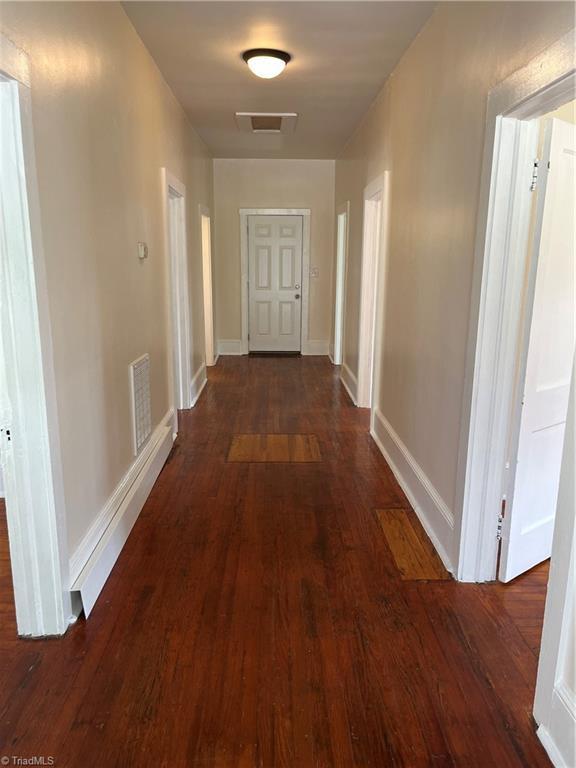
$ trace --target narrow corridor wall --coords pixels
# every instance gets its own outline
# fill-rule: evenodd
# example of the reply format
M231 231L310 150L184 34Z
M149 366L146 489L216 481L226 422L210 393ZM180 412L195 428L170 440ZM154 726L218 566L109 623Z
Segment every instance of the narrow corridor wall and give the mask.
M212 197L212 164L208 151L191 126L119 3L7 3L0 7L0 27L3 34L28 54L30 60L33 126L53 342L62 453L69 552L75 554L134 460L128 364L147 351L151 359L152 426L158 425L172 402L167 253L164 246L162 166L183 182L187 188L189 269L192 294L193 374L203 362L202 272L198 204L209 204ZM150 256L142 263L137 255L137 241L147 242Z
M391 181L387 287L382 348L378 350L381 386L376 401L379 416L404 459L420 478L419 483L446 517L446 530L437 534L450 561L455 562L453 531L459 524L456 502L457 467L463 400L476 223L479 195L487 96L492 88L570 30L574 24L573 7L568 3L444 3L439 6L401 60L336 163L336 205L351 201L344 363L357 376L363 189L372 179L389 169Z

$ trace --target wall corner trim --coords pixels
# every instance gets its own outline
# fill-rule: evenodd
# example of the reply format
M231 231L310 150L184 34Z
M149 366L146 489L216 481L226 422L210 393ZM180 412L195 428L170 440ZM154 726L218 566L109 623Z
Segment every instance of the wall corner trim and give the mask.
M343 385L351 399L354 405L357 405L357 378L347 364L343 362L341 369L340 379Z
M86 617L88 617L129 536L131 531L172 448L174 410L170 409L155 429L147 443L114 491L70 559L71 592L79 592Z
M575 735L576 729L576 702L574 693L565 682L561 681L554 689L551 704L550 721L546 726L541 724L537 730L537 735L555 768L571 768L575 765L576 753Z
M374 409L370 433L390 467L395 477L408 499L448 571L454 575L455 569L450 554L452 550L454 527L454 516L428 477L379 409Z
M190 399L191 407L194 407L198 401L207 383L207 372L205 363L202 364L192 378L190 390Z

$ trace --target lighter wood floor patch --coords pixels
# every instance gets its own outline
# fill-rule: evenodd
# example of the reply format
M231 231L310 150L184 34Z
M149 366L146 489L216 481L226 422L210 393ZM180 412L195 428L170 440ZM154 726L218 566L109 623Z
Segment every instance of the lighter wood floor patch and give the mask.
M240 434L233 436L228 456L228 462L321 462L321 457L317 437L312 434Z
M385 509L376 511L387 542L387 543L401 576L402 580L440 580L451 579L450 575L433 549L424 542L422 537L413 525L409 512L404 509Z

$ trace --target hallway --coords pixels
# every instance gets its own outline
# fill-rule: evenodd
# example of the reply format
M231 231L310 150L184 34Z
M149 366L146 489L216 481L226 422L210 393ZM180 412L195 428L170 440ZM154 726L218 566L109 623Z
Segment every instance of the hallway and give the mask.
M531 714L546 583L546 571L536 569L515 582L516 603L504 585L458 585L436 564L436 581L409 580L409 562L402 579L382 527L387 510L408 509L406 499L368 433L368 413L353 407L338 379L338 370L325 358L227 357L219 361L196 408L181 415L179 437L87 624L83 619L61 639L26 641L17 638L14 620L2 622L0 641L0 740L7 754L54 756L56 766L114 766L338 768L458 766L473 768L544 766L550 764L535 735ZM226 461L234 434L315 434L322 460L290 463ZM435 557L411 510L405 524L418 537L425 557ZM3 534L1 614L8 613L6 541Z

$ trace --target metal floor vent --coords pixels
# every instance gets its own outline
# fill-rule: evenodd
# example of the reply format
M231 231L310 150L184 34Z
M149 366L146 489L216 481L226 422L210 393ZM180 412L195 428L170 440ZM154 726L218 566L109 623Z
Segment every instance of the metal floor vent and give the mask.
M149 355L145 354L130 364L130 376L132 407L134 453L136 456L151 434L151 411L150 388L150 360Z

